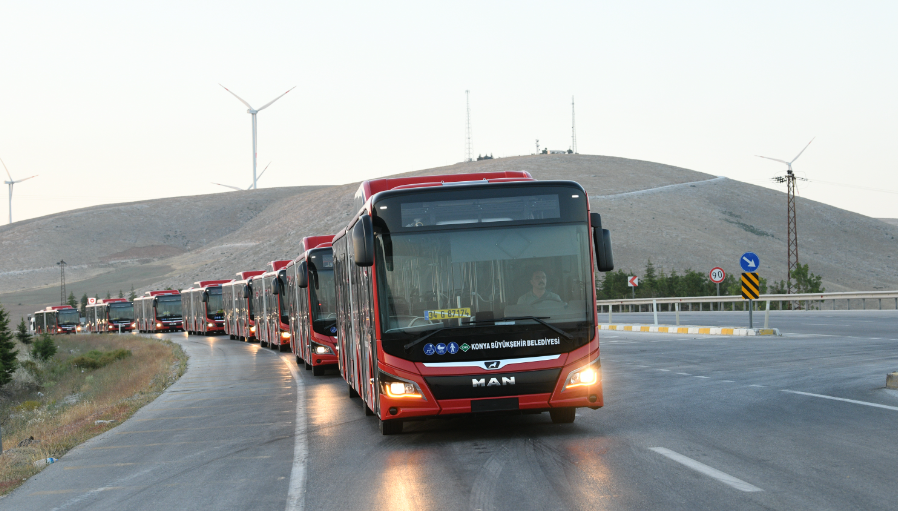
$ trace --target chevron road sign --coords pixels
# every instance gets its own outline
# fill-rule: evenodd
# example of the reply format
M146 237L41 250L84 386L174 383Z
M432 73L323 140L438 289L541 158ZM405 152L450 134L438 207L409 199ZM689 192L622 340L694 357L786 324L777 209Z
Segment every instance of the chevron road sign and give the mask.
M752 272L750 273L742 273L741 280L741 292L743 299L756 300L759 296L759 277L757 272Z

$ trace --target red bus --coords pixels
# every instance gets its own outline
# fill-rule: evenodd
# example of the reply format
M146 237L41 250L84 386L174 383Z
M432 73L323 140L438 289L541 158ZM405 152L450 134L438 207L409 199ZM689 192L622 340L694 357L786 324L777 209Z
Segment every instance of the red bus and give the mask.
M603 406L595 296L595 265L600 272L613 269L610 233L602 228L600 214L590 212L586 191L577 183L569 181L535 181L526 171L382 179L363 182L358 191L349 224L333 240L340 370L352 394L361 395L367 413L379 416L382 434L398 434L406 420L474 413L537 413L548 411L553 423L573 423L577 407L597 409Z
M85 309L86 315L87 329L91 332L96 333L133 331L136 327L133 304L129 301L123 298L98 299L95 304L87 305Z
M138 331L147 333L181 331L183 323L180 293L176 290L159 290L145 292L144 296L137 297L133 302L136 322Z
M183 328L188 334L201 335L213 335L224 331L223 325L224 313L222 301L222 285L232 280L209 280L195 282L193 287L181 292L182 300Z
M222 293L225 316L224 326L225 332L232 339L247 341L253 339L255 334L255 324L252 306L252 278L264 273L264 271L244 271L236 274L237 279L222 285Z
M290 326L285 297L286 267L290 260L277 260L269 263L270 270L254 278L252 288L254 313L256 320L256 335L262 346L283 351L290 348Z
M314 376L322 376L327 366L337 367L336 344L336 300L333 276L333 255L331 247L332 236L303 237L302 244L303 253L287 266L286 286L293 350L298 365L304 365L306 369L312 369Z
M81 331L80 319L80 315L76 309L69 305L63 305L59 306L49 306L43 310L33 313L33 327L34 333L39 334L47 333L52 334L56 334L60 333L71 334Z

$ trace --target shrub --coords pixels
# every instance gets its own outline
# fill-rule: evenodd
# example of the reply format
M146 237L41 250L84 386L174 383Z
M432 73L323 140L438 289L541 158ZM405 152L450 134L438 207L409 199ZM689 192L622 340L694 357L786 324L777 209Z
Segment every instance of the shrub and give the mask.
M72 364L80 368L93 370L98 369L119 360L132 356L132 351L123 349L119 349L111 351L105 352L97 350L92 350L84 354L73 359Z
M29 345L32 341L32 337L29 332L24 317L22 317L15 333L15 336L18 341L25 345Z
M57 353L57 348L49 334L44 334L39 340L35 342L31 352L32 357L42 361L46 361L53 357Z

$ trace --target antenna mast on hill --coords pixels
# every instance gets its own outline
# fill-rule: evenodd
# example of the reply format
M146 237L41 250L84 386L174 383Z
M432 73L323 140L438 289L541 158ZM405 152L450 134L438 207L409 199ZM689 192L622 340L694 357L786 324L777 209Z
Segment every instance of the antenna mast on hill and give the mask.
M66 303L65 282L65 278L64 269L67 263L63 260L56 263L60 268L61 272L60 291L60 305L64 305Z
M574 154L578 154L576 134L575 113L575 109L574 98L572 95L572 150Z
M468 162L473 161L472 154L473 154L472 145L472 138L470 116L469 93L466 89L466 115L467 113L466 122L466 132L465 155L465 159L464 161Z
M814 139L812 139L793 160L788 161L757 155L756 156L786 164L787 166L787 172L785 176L777 176L771 179L778 183L787 183L787 294L792 294L791 277L792 272L796 269L799 263L798 257L797 222L796 215L795 192L796 189L795 180L807 180L796 176L793 172L792 165L801 155L807 148Z

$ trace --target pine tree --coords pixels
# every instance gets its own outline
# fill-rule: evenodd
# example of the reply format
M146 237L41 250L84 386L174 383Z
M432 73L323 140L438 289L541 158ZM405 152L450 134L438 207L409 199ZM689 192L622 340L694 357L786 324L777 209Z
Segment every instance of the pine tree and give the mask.
M131 286L131 290L128 296L128 300L133 302L137 296L135 291L134 288L133 283Z
M24 345L29 345L32 341L32 337L29 331L25 321L25 317L22 317L20 322L17 327L15 338Z
M86 314L86 307L88 304L89 298L88 300L88 295L85 293L82 297L80 301L81 306L80 310L81 316L85 316Z
M70 292L70 293L66 302L66 303L72 307L77 309L78 305L78 302L73 292Z
M108 291L107 290L106 299L111 299L111 293Z
M120 290L118 296L118 298L124 298L124 294L122 290Z
M17 353L13 339L13 336L9 328L9 315L0 303L0 386L4 385L12 381L12 376L18 366Z

